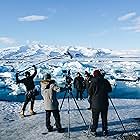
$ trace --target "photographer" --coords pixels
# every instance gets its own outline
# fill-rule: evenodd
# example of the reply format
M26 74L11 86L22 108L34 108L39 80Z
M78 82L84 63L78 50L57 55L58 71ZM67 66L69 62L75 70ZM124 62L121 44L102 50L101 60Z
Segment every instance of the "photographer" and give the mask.
M74 88L76 88L76 99L77 101L80 93L80 100L84 99L83 98L84 82L84 79L80 73L78 71L77 75L74 80Z
M91 110L91 97L89 93L89 88L91 81L93 77L93 75L92 75L86 71L85 72L85 76L84 83L84 87L86 90L88 98L89 106L90 104L89 108L86 109Z
M53 130L53 126L51 126L50 118L51 116L51 114L52 112L55 119L55 122L57 130L59 133L63 133L64 131L64 130L61 126L60 120L60 116L58 106L59 105L58 101L56 97L56 92L60 92L60 89L56 84L55 80L53 80L52 81L51 76L50 74L46 74L44 77L44 81L43 79L40 83L41 83L41 93L43 97L44 101L45 108L46 112L46 126L48 130L48 132L54 131Z
M94 74L94 78L93 76L91 83L89 87L89 93L91 97L91 105L92 111L93 125L91 130L95 136L97 135L96 130L98 126L99 113L100 114L101 112L102 123L102 127L103 135L106 136L108 135L107 124L107 118L109 102L108 99L108 93L112 91L112 88L108 80L103 77L105 76L101 74L99 70L95 70L93 74Z
M26 98L24 104L22 108L22 112L21 110L20 114L23 118L24 116L25 109L29 101L31 101L30 112L31 115L33 115L37 113L33 111L34 104L35 98L35 91L36 93L35 89L35 85L33 80L37 73L37 67L36 69L35 65L33 65L34 69L34 72L32 76L29 71L26 71L25 74L25 78L20 80L18 77L18 75L20 74L16 73L16 82L17 84L22 83L25 85L26 89Z

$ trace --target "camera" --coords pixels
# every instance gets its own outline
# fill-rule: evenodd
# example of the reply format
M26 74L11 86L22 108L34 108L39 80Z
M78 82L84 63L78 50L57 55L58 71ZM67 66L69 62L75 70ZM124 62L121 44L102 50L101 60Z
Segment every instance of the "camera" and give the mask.
M72 87L71 89L73 79L71 78L70 74L70 70L66 71L68 70L62 70L63 74L64 77L65 75L65 82L66 80L65 87L65 88L70 89L68 90L72 91Z
M99 70L102 76L105 77L106 73L103 69L101 69Z

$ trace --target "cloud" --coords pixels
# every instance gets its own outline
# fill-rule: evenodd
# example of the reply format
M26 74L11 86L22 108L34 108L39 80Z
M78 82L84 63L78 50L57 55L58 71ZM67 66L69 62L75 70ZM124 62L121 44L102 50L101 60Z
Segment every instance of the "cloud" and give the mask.
M125 21L134 17L135 15L136 17L136 13L134 12L130 12L132 13L129 13L120 17L118 17L118 20L121 21Z
M140 16L137 17L131 21L135 24L138 25L140 24Z
M119 21L128 21L124 23L128 24L123 26L125 27L121 27L122 30L129 31L139 33L140 33L140 16L136 16L136 12L132 12L130 13L129 13L125 15L118 18Z
M123 30L130 31L138 33L140 33L140 24L135 24L137 25L134 25L126 27L122 27L121 29Z
M140 16L137 17L129 22L129 26L124 27L120 28L127 31L131 31L135 32L140 33Z
M0 43L5 45L8 46L12 46L17 45L17 43L15 39L7 37L0 37Z
M19 21L29 21L27 22L36 21L40 21L48 19L48 17L46 16L32 15L31 16L27 16L18 18Z

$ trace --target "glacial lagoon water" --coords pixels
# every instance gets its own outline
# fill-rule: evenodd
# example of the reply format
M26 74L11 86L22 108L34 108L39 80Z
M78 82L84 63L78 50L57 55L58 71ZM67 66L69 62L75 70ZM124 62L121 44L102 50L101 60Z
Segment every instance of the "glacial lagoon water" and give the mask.
M117 82L117 85L114 89L113 87L113 91L108 95L112 98L127 99L140 99L140 87L131 87L127 86L122 82ZM8 94L12 92L8 89L4 88L0 88L0 101L12 101L23 102L25 97L24 94L16 95L14 95ZM57 95L59 99L62 99L64 97L65 91L62 92ZM35 98L38 100L42 99L42 97L43 96L39 95ZM85 99L87 98L87 94L85 90L83 94ZM75 89L73 89L72 93L75 97L76 94Z

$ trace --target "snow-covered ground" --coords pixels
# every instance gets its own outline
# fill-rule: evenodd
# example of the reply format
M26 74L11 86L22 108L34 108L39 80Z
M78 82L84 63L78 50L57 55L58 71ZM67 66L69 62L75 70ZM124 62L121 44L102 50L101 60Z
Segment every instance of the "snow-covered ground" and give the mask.
M27 115L24 119L19 117L19 112L22 105L21 103L17 102L10 102L0 101L0 140L65 140L69 139L67 130L68 126L69 119L68 112L68 103L67 98L65 98L64 103L60 112L61 118L61 122L63 127L67 129L65 133L59 133L56 131L50 132L48 133L46 128L45 125L45 114L43 100L36 100L35 105L35 110L37 113L36 115L32 116L29 115L28 108L29 104L27 107L26 114ZM119 119L111 103L110 101L110 103L108 117L108 122L109 136L106 138L103 137L101 131L102 131L101 126L101 120L100 118L99 125L97 131L98 131L98 135L96 138L91 135L87 136L87 133L88 127L91 121L91 111L87 110L89 106L87 99L85 99L81 101L77 101L78 105L83 116L87 124L87 126L85 125L83 120L79 112L73 99L70 99L70 139L73 140L94 140L92 139L102 140L106 139L111 140L115 140L120 139L120 136L123 132L124 131ZM127 132L126 135L130 134L137 135L140 133L140 118L140 104L140 100L130 99L112 99L114 105L120 117ZM52 125L54 125L54 120L52 116ZM62 99L59 99L59 102L61 106Z

